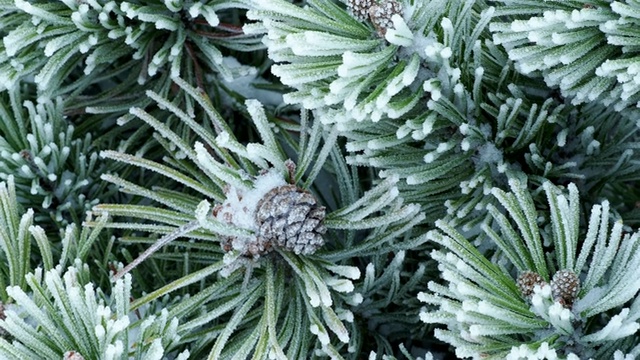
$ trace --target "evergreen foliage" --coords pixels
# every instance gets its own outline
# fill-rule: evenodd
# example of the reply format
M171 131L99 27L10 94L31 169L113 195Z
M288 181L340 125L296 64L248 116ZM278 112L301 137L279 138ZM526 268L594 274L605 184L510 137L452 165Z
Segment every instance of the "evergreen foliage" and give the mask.
M446 287L433 281L428 284L430 292L419 294L420 300L439 306L435 312L421 312L422 321L447 324L447 330L436 329L436 337L456 346L456 356L463 357L508 359L531 358L609 358L626 356L636 358L640 349L633 334L640 328L637 299L640 253L638 249L640 233L623 234L623 224L619 221L609 228L609 205L607 201L592 208L586 233L581 239L579 196L576 186L569 183L567 196L548 181L543 185L549 207L540 218L522 180L510 179L510 193L494 187L492 194L506 210L506 214L493 206L488 206L489 217L481 226L484 233L480 236L494 241L498 251L491 255L491 261L457 231L442 221L436 221L437 230L430 231L428 237L442 246L446 251L434 250L431 256L439 262L443 280L455 285ZM560 291L564 274L586 274L581 280L573 281L571 294L564 294ZM515 279L527 272L539 275L538 281L530 284L526 293ZM555 253L544 253L545 243L554 247Z
M478 359L640 359L640 310L639 191L640 62L638 58L638 1L422 0L0 0L0 306L0 358L5 359L443 359L453 356Z

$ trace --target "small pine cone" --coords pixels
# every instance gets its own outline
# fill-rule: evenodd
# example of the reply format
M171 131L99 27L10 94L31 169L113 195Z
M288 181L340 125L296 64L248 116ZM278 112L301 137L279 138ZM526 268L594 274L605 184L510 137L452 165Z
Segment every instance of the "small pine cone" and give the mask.
M529 271L525 271L518 277L517 281L517 285L523 297L529 298L533 295L535 285L539 285L541 286L545 284L545 282L541 275L534 272Z
M391 19L393 15L398 14L402 15L402 6L399 1L393 0L382 0L378 3L370 7L368 13L371 21L380 35L384 37L386 33L387 29L393 27L393 23Z
M323 236L326 231L323 221L325 216L325 208L319 205L312 194L293 185L283 185L270 190L257 204L256 219L259 229L257 236L260 244L270 244L298 254L311 254L324 244Z
M357 19L362 22L367 20L369 16L369 10L373 3L373 0L347 0L347 5L353 16Z
M552 279L551 284L552 295L554 300L559 302L566 308L570 308L575 300L580 290L580 281L576 274L570 270L564 269L566 270L561 270L555 273Z

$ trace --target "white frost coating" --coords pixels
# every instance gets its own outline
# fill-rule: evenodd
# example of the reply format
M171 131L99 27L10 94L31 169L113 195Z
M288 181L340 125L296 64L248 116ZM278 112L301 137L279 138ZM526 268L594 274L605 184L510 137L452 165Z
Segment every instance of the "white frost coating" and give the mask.
M633 353L629 354L624 354L621 350L617 350L614 354L614 360L635 360L636 358ZM581 360L577 357L577 355L575 359L571 359L567 358L569 360Z
M201 9L203 5L203 3L201 2L196 2L195 4L190 7L188 11L191 17L195 18L198 17L201 13Z
M162 339L156 338L152 343L148 350L145 354L145 359L154 360L161 360L163 357L164 353L164 349L161 342L161 340Z
M450 47L444 47L440 52L440 56L444 59L449 59L452 55L452 51Z
M425 56L429 59L431 59L435 60L440 51L440 50L445 46L441 44L436 42L432 42L427 45L424 49Z
M358 267L352 266L334 265L330 265L325 267L327 268L327 269L338 275L340 275L349 279L356 280L360 278L361 274L360 270Z
M567 137L568 133L568 129L564 129L558 133L557 138L557 145L560 147L564 147L566 144Z
M218 178L231 186L238 188L248 188L248 185L236 176L233 176L228 170L225 165L221 164L214 159L202 143L196 141L194 148L199 165L205 170L213 174Z
M394 27L386 30L385 39L390 43L396 45L408 47L412 45L414 37L412 32L407 25L403 18L398 14L394 14L391 19L393 23Z
M349 335L348 331L344 325L340 320L334 311L329 307L322 307L322 312L323 318L325 322L331 331L336 334L339 340L344 343L349 343Z
M335 80L329 85L329 89L332 94L343 94L351 91L355 89L360 81L360 77L342 77Z
M548 320L556 329L558 331L567 335L572 333L574 330L572 324L573 315L570 310L564 307L558 302L554 302L548 309Z
M216 142L217 142L219 146L227 148L225 147L228 145L230 137L229 133L225 131L226 132L221 132L216 138Z
M78 45L79 49L80 52L84 54L88 52L93 46L97 44L98 40L97 36L94 35L94 34L90 34L86 40Z
M449 18L445 17L443 17L441 21L441 25L444 30L447 31L451 31L453 30L453 26L451 21Z
M94 329L94 333L97 339L102 340L104 340L104 335L105 337L106 332L105 328L100 324L98 325L96 325Z
M464 93L464 87L461 83L457 83L454 87L453 90L454 94L459 95L457 96L462 96Z
M354 290L354 286L352 282L350 280L333 278L327 278L329 279L325 279L326 284L337 292L346 293L352 292Z
M461 149L462 150L466 152L470 150L471 146L471 141L468 139L470 138L465 138L461 141L460 145Z
M543 342L537 349L533 349L529 348L526 344L523 344L518 347L512 347L511 351L506 357L507 360L554 360L558 359L556 351L557 350L549 348L548 342ZM567 360L570 358L567 356Z
M590 310L596 304L608 293L608 289L604 287L594 287L581 298L576 301L573 306L576 312L580 313L588 309ZM599 205L592 207L592 212L589 229L592 236L587 238L584 242L583 248L587 247L590 251L596 236L592 230L596 225L600 218L600 206ZM580 259L586 255L581 253L585 250L581 250ZM581 269L584 265L582 261L579 264Z
M190 355L190 352L187 350L185 350L179 354L176 358L175 360L188 360Z
M424 155L423 160L426 163L431 163L437 159L438 157L439 156L435 153L431 152Z
M352 324L355 318L353 312L350 311L345 309L339 308L341 309L336 310L337 314L339 319L346 321Z
M461 69L457 67L453 67L455 68L449 68L447 69L447 73L450 77L450 83L458 83L460 80L462 73ZM442 51L446 53L444 50Z
M183 5L181 0L164 0L164 3L167 8L171 11L174 12L179 12L181 9L182 11L182 5Z
M482 164L498 164L503 162L503 155L500 149L498 149L493 143L488 143L478 148L478 162Z
M374 40L359 40L317 31L304 31L306 32L288 34L285 39L287 45L294 54L302 56L325 56L338 55L342 54L346 51L369 51L375 48L379 43Z
M444 143L439 143L437 149L435 150L439 153L442 153L447 151L451 149L455 146L455 142L451 141L452 142Z
M320 329L316 324L312 324L310 327L310 331L311 333L316 335L321 343L321 344L326 345L328 345L330 341L329 336L325 329Z
M20 9L27 13L33 14L33 6L29 3L23 0L15 0L15 6Z
M625 337L633 335L640 328L640 324L630 319L627 319L629 314L629 308L624 308L620 313L612 317L611 319L604 328L597 332L583 337L582 340L586 342L590 342L613 341Z
M342 59L343 61L342 65L339 66L337 70L339 77L346 77L359 75L361 74L350 74L350 69L355 67L362 66L366 65L366 62L360 60L356 54L350 51L346 51L343 55Z
M402 139L411 133L411 129L410 127L406 125L401 125L396 132L396 138L398 139Z
M370 75L377 68L382 65L392 57L395 53L394 47L387 47L376 53L355 53L351 51L345 52L342 57L342 64L337 69L338 75L342 77L357 76L363 76Z
M175 21L169 19L159 18L154 23L155 27L159 30L163 29L171 31L175 31L179 28Z
M116 340L115 344L108 344L105 353L105 360L114 360L118 358L122 355L124 348L123 344L120 340Z
M223 202L221 210L217 214L216 218L221 221L229 223L226 219L231 219L231 223L236 226L245 229L253 231L257 231L258 227L255 220L255 213L257 209L258 202L263 198L266 193L275 188L286 184L281 174L277 171L272 169L264 174L257 177L254 183L254 187L247 191L231 187L227 194L227 199Z
M440 92L441 85L440 80L436 79L429 79L424 82L423 87L424 91L432 93L431 94L431 98L433 101L437 101L441 96L441 90Z
M3 38L3 41L7 55L11 57L15 55L22 47L23 39L21 33L17 28L12 31Z
M592 155L598 152L599 152L600 146L601 145L600 142L594 139L588 145L586 150L586 154L588 155Z
M197 12L201 15L202 15L209 25L213 26L217 26L220 24L220 20L211 6L207 5L202 6L197 9L193 12ZM192 14L192 10L190 8L189 10L189 14ZM196 5L200 4L200 2L199 1ZM195 7L195 5L191 7L191 8ZM197 15L193 17L197 17Z
M460 295L471 296L475 295L476 293L475 289L468 284L464 282L460 282L456 284L456 290ZM473 302L469 301L472 305L468 308L466 308L467 311L475 311L477 307L477 304L474 300ZM447 272L446 270L442 272L443 274L443 279L449 273L452 280L456 278L455 277L452 272ZM464 301L463 304L463 309L465 309L464 304L468 301Z
M356 306L360 304L364 301L364 299L361 293L356 293L349 299L349 303L355 306Z
M546 320L550 317L548 316L547 309L551 302L551 288L548 284L544 284L542 287L539 285L535 285L533 290L534 292L531 298L532 309L531 310ZM491 192L495 195L496 191Z
M416 78L418 74L420 67L420 61L418 56L413 56L403 73L402 78L402 82L405 86L409 86Z

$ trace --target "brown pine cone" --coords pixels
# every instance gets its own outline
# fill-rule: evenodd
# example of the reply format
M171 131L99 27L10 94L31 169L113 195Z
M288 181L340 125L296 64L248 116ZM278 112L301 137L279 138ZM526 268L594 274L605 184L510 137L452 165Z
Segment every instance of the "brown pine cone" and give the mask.
M561 270L555 273L552 279L551 284L552 295L554 300L559 302L566 308L570 308L573 304L580 290L580 281L576 274L570 270L566 269L565 270Z
M373 3L373 0L348 0L347 5L349 9L355 18L362 22L368 19L369 15L369 10Z
M393 28L393 23L391 19L393 15L398 14L402 15L402 6L399 1L393 0L381 0L380 2L370 7L368 12L370 20L380 35L384 37L388 28Z
M534 272L529 271L525 271L518 277L517 281L517 285L523 297L528 298L532 296L534 289L535 285L544 286L545 282L541 275Z
M319 205L312 194L293 185L282 185L271 190L259 201L255 216L259 229L257 234L258 243L265 244L269 243L273 246L304 255L313 253L324 244L323 236L326 231L323 221L325 216L325 208Z

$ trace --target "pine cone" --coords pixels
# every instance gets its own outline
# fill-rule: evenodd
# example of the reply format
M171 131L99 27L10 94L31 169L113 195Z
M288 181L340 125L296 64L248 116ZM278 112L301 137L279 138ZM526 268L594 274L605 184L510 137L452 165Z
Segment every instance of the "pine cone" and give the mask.
M371 21L380 35L384 37L386 33L387 29L393 27L393 23L391 19L393 15L398 14L402 15L402 5L398 1L394 0L382 0L378 3L370 7L368 12Z
M293 185L285 185L274 188L265 195L257 204L256 219L259 228L258 235L258 244L270 244L293 252L297 254L311 254L324 244L323 235L326 231L323 221L325 216L325 208L318 205L316 200L312 194Z
M566 270L561 270L555 273L552 279L551 284L552 295L554 300L559 302L566 308L570 308L575 300L580 289L580 281L576 274L570 270L564 269Z
M347 5L349 9L355 18L362 22L367 20L369 16L369 10L373 3L373 0L348 0Z
M545 282L541 275L534 272L529 271L525 271L518 277L517 281L517 285L523 297L530 298L533 293L535 285L539 285L541 286L545 284Z

